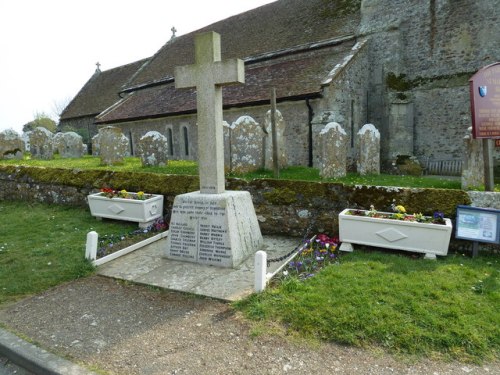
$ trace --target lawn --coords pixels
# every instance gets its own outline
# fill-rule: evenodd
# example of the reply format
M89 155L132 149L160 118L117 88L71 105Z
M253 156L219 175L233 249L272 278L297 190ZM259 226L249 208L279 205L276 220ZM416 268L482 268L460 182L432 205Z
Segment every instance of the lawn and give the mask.
M311 277L299 278L290 273L283 276L263 293L250 297L234 305L250 320L255 322L255 333L264 328L280 326L292 335L351 345L381 347L391 352L426 357L435 357L480 363L499 358L500 340L500 302L499 255L481 254L475 259L459 254L451 254L436 261L428 261L405 254L357 249L354 253L341 255L339 262L332 263ZM37 203L0 201L0 305L37 293L64 282L92 274L95 268L83 258L87 231L96 230L100 235L123 234L136 229L138 225L119 221L97 221L87 209Z
M321 179L318 168L313 168L298 166L291 166L280 171L280 179L337 182L349 185L367 185L427 188L460 189L461 185L460 179L455 177L433 176L405 176L384 174L378 175L361 176L355 173L348 173L346 177L334 179ZM168 166L160 167L143 167L138 157L127 157L122 165L104 166L100 165L100 158L92 156L86 156L76 159L62 159L57 154L53 160L36 160L32 159L18 160L0 160L0 164L13 165L41 166L49 168L94 169L136 172L145 172L165 174L188 175L198 175L198 166L196 162L183 160L170 160ZM244 174L227 174L226 177L234 177L249 180L257 178L273 178L273 171L261 170L260 171ZM496 178L495 190L500 192L500 179Z
M498 255L483 255L474 259L459 254L447 256L436 261L429 261L409 256L371 250L360 250L341 256L338 264L329 265L313 276L302 280L295 276L282 276L278 283L261 294L252 296L235 305L246 317L256 322L256 332L277 325L285 327L288 334L363 347L378 346L394 353L479 363L499 358L500 340L500 267Z
M84 259L87 232L93 230L97 231L99 235L128 233L137 228L137 224L120 221L97 221L90 213L88 209L46 204L8 201L0 201L0 304L13 301L28 295L35 294L66 281L71 280L91 274L94 269L90 262Z

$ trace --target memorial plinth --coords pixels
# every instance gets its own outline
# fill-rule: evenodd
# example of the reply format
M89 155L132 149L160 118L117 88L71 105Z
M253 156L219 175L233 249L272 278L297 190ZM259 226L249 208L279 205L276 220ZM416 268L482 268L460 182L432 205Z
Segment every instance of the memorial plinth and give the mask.
M251 198L250 193L245 191L227 191L220 194L203 194L199 192L192 192L176 196L173 206L167 245L166 258L222 267L235 268L262 246L263 240Z
M176 196L173 205L166 251L166 258L222 267L236 267L248 257L260 249L263 241L250 193L242 191L225 191L224 170L224 156L222 124L222 86L233 84L244 83L244 64L242 60L236 59L221 61L220 35L214 32L195 35L195 64L175 68L175 88L197 88L198 147L200 183L200 191Z

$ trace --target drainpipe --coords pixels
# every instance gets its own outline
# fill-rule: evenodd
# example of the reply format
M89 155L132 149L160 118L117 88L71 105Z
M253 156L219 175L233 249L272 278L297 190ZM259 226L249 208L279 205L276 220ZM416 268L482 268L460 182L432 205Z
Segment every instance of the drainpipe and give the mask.
M312 125L312 121L314 113L311 105L310 104L309 99L306 99L306 104L308 108L308 166L311 167L313 166L313 142Z

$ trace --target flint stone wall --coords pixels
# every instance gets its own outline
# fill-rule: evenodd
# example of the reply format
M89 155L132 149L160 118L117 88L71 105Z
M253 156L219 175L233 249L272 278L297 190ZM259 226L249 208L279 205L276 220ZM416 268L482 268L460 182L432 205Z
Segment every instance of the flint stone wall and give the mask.
M338 233L338 213L345 208L367 208L372 204L379 210L388 210L394 200L403 205L409 212L420 212L431 216L435 210L443 211L446 217L455 218L457 205L489 205L493 202L500 202L500 193L465 192L461 190L441 189L416 189L389 187L363 186L347 186L337 183L276 180L270 179L256 179L249 182L238 179L227 179L226 190L245 190L251 193L261 230L265 234L277 234L302 237L309 226L312 233L324 232L333 235ZM198 177L91 170L52 169L6 165L0 165L0 200L19 200L72 205L88 208L86 198L88 194L98 192L102 186L111 186L116 188L165 195L165 213L168 220L173 201L176 195L197 190L199 186Z

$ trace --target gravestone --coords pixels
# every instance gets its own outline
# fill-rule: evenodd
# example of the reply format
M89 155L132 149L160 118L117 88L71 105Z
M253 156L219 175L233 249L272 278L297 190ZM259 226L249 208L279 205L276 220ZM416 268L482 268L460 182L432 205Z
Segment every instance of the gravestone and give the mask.
M101 159L101 164L106 165L120 164L124 162L124 158L129 150L129 139L123 134L119 128L110 126L99 129L96 141L99 145L99 155Z
M91 140L92 148L92 155L95 156L99 156L100 151L100 147L99 140L100 139L99 134L97 134L93 136Z
M11 129L8 129L0 132L0 159L11 159L15 158L18 159L22 159L25 146L24 147L24 142L19 134L15 131Z
M465 151L462 172L461 183L462 189L467 190L471 188L477 188L484 185L485 179L483 149L483 144L482 140L473 138L473 128L469 126L468 132L464 138Z
M320 154L320 176L324 178L337 178L344 177L347 172L347 153L348 139L347 134L341 126L335 122L330 122L319 132Z
M56 133L53 140L54 148L59 154L63 158L79 158L83 156L84 152L84 146L82 137L78 134L74 132L66 132L64 133Z
M36 127L30 134L30 149L31 155L33 159L38 159L49 160L53 158L53 133L43 127Z
M357 164L357 170L360 175L376 174L380 174L380 133L373 124L365 124L357 133L359 140L359 154Z
M137 144L137 152L141 160L143 166L165 166L168 164L169 150L169 143L167 138L163 135L156 131L150 131L143 135Z
M231 149L232 151L231 142L231 136L232 128L230 124L225 121L223 121L223 134L224 156L224 169L225 173L229 173L232 169L232 156Z
M231 171L238 173L246 173L255 171L263 167L263 159L262 146L264 133L260 125L250 116L241 116L232 124L231 137Z
M221 61L220 35L212 32L195 35L195 64L175 68L175 88L196 88L197 100L198 145L200 184L200 191L175 196L165 254L167 258L223 267L236 267L249 256L259 249L263 241L250 194L246 191L225 191L222 107L222 85L237 83L244 83L244 65L242 60L236 59Z
M286 153L286 147L284 141L284 136L286 125L282 115L280 111L276 109L276 125L277 143L279 151L279 169L286 167L288 163ZM266 112L265 123L265 130L266 134L265 141L265 162L264 167L269 170L273 170L273 140L271 122L271 112L270 110Z

